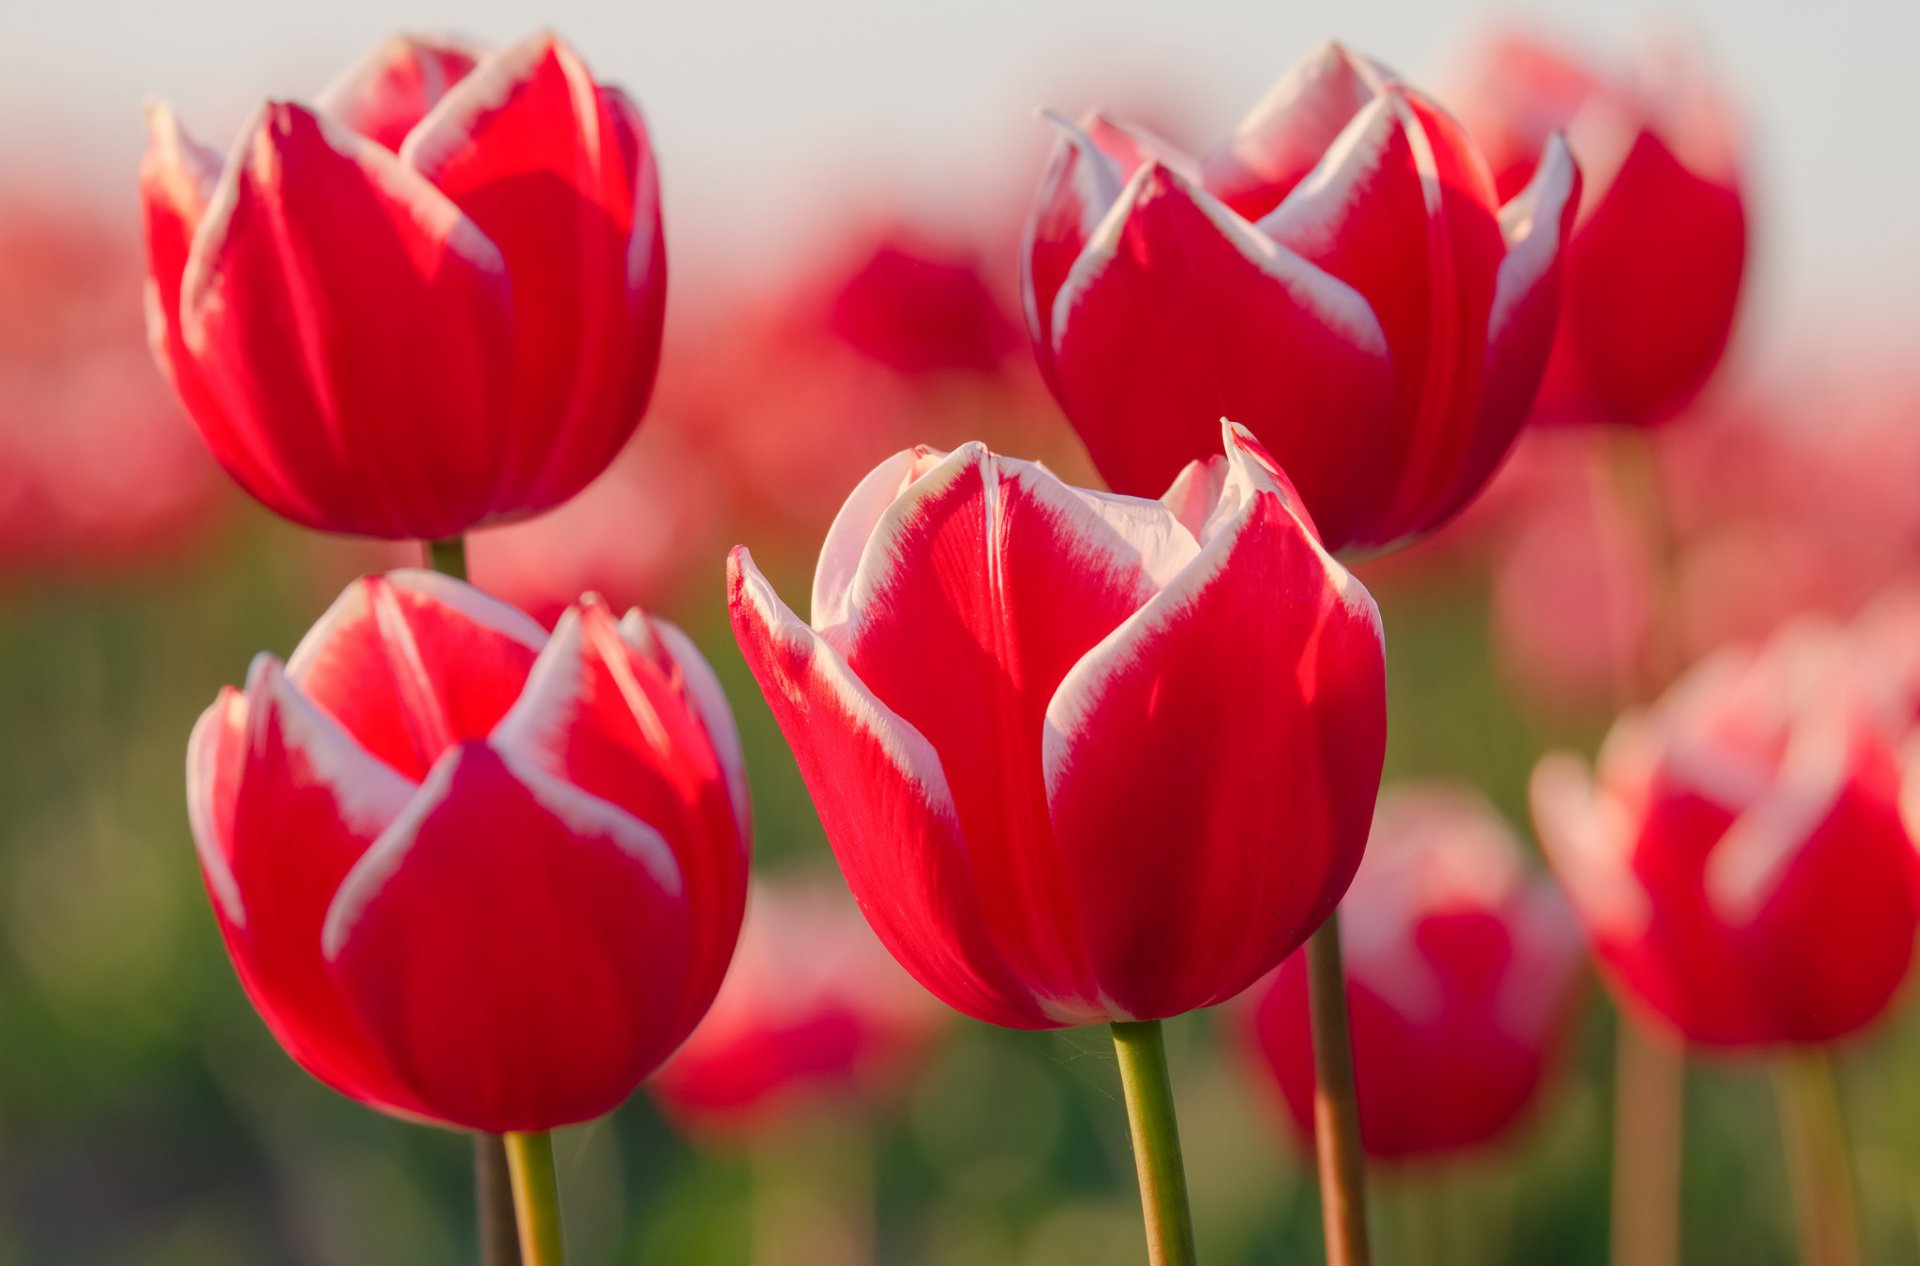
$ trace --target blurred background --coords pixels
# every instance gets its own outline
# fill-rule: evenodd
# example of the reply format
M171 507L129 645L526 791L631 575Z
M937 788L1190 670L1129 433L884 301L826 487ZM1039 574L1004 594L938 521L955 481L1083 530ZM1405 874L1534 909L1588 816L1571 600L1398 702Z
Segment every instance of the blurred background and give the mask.
M135 190L143 98L164 97L203 140L222 147L262 96L307 98L399 24L503 42L547 24L643 104L660 155L673 279L661 387L633 448L581 501L542 521L486 532L473 544L474 578L548 619L585 587L663 611L697 637L726 682L747 742L763 874L834 876L795 767L727 636L721 590L724 549L745 540L782 592L802 593L823 528L858 475L901 446L979 438L1091 483L1091 467L1035 374L1017 304L1018 232L1052 139L1033 109L1106 107L1198 149L1224 134L1281 71L1329 35L1383 60L1448 102L1475 40L1516 17L1462 2L1257 6L1237 0L795 5L242 4L235 0L25 6L16 0L0 40L0 957L0 1264L425 1265L473 1260L465 1140L383 1119L327 1092L283 1057L240 993L209 915L186 826L180 765L193 718L262 648L285 654L351 575L413 558L295 531L243 500L212 467L145 351ZM1654 442L1672 532L1672 624L1688 658L1811 612L1845 619L1920 565L1920 374L1910 353L1920 335L1920 165L1911 162L1911 51L1920 44L1920 7L1909 2L1650 4L1569 0L1530 7L1524 25L1605 62L1653 38L1689 43L1735 107L1752 245L1732 348L1706 390ZM849 1111L802 1105L734 1129L649 1098L558 1142L577 1259L583 1262L1059 1264L1138 1261L1140 1216L1107 1034L1018 1034L956 1019L917 1035ZM1455 778L1477 788L1525 837L1527 773L1552 746L1592 752L1607 727L1638 563L1582 488L1587 434L1547 429L1529 438L1484 503L1437 539L1364 572L1386 616L1392 701L1388 779ZM1384 1169L1378 1180L1383 1263L1605 1262L1612 1012L1589 982L1537 1105L1515 1132L1469 1155ZM1203 1260L1216 1264L1317 1260L1318 1213L1312 1175L1231 1008L1169 1025ZM1685 1261L1793 1261L1790 1206L1763 1069L1725 1060L1697 1065L1686 1095ZM1871 1262L1920 1262L1919 1026L1905 1010L1844 1052Z

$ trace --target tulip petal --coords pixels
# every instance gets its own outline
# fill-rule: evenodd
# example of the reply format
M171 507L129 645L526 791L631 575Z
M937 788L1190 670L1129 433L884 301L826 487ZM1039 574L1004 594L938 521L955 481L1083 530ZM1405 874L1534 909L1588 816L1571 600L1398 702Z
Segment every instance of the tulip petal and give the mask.
M1229 208L1251 222L1268 214L1313 170L1351 120L1374 99L1378 86L1394 78L1383 67L1355 55L1339 44L1329 40L1293 67L1248 114L1231 137L1206 155L1201 168L1204 187Z
M266 483L252 484L272 508L310 526L382 536L439 538L468 529L492 512L487 500L502 457L511 311L505 268L494 246L439 193L378 146L298 107L269 105L243 139L195 236L182 283L182 340L206 386L247 441L230 452L209 432L223 463L243 465L248 447L271 448L298 497L277 501Z
M1145 161L1180 162L1173 148L1153 137L1132 131L1094 112L1076 124L1050 112L1047 116L1061 131L1024 232L1021 250L1022 303L1040 367L1052 385L1054 339L1052 326L1055 300L1080 255L1135 170Z
M403 570L355 581L307 634L288 661L287 675L373 754L411 780L418 782L452 743L484 737L513 706L547 637L543 629L519 611L469 586L433 572Z
M494 729L491 742L495 749L622 809L658 832L674 853L695 927L713 933L693 945L689 987L676 1024L681 1035L691 1030L717 991L733 950L745 898L748 852L745 824L736 814L727 768L677 684L656 659L625 640L607 608L596 600L568 610L529 674L520 699Z
M575 53L551 34L540 34L488 57L447 95L401 146L400 157L440 189L500 248L512 276L516 323L515 414L521 423L501 502L515 509L541 509L573 495L598 475L631 435L652 389L666 284L655 166L639 111L618 90L600 89Z
M654 661L699 719L724 773L738 833L744 846L750 834L751 806L745 768L745 759L735 718L716 674L690 637L674 623L633 609L623 616L618 627L622 640Z
M1499 268L1489 322L1477 420L1447 493L1433 497L1434 522L1444 521L1472 500L1504 459L1532 407L1553 343L1561 307L1561 260L1580 200L1581 174L1564 142L1556 136L1547 146L1531 183L1498 214L1506 252Z
M293 1058L320 1080L350 1096L418 1116L419 1102L398 1080L334 992L320 953L324 914L340 882L382 831L403 812L415 787L369 755L289 682L278 664L264 655L255 664L244 696L227 691L202 718L190 740L188 762L190 822L218 920L238 975L265 1023Z
M813 627L832 632L851 620L851 589L865 553L884 514L910 485L944 463L950 455L923 445L902 451L882 462L860 480L836 514L825 537L816 568L811 597Z
M1271 969L1330 913L1357 867L1367 833L1385 742L1384 674L1377 611L1365 590L1326 555L1289 507L1289 498L1244 431L1231 429L1229 488L1238 485L1239 509L1176 580L1073 667L1046 710L1044 769L1052 821L1099 984L1122 1014L1159 1019L1225 1000Z
M975 443L958 450L896 498L876 527L850 589L848 625L822 631L861 682L927 739L941 756L992 937L1011 966L1066 1014L1098 1016L1098 1003L1048 822L1039 761L1045 708L1060 680L1086 651L1141 606L1158 588L1136 544L1090 504L1041 467L997 457ZM1156 513L1171 531L1179 530L1163 506L1135 503Z
M1403 429L1373 452L1369 464L1390 463L1391 471L1375 480L1396 490L1394 501L1372 517L1368 545L1382 545L1432 526L1432 482L1457 469L1457 455L1470 441L1497 272L1504 252L1490 175L1473 145L1452 119L1399 84L1388 82L1371 104L1354 117L1317 167L1259 226L1263 232L1364 295L1390 346L1399 385L1393 410ZM1310 505L1320 506L1304 478L1294 473ZM1330 543L1339 536L1322 518Z
M1555 402L1578 392L1611 420L1641 424L1663 420L1692 399L1721 360L1733 328L1747 252L1747 229L1741 188L1691 171L1663 139L1645 131L1637 135L1610 185L1601 187L1566 250L1563 334L1549 378L1548 393Z
M452 87L473 70L483 50L462 41L400 34L391 38L332 82L315 99L315 109L390 151L398 151L406 136Z
M406 814L392 825L347 877L326 917L323 950L339 989L398 1072L436 1119L491 1133L546 1130L599 1117L617 1106L670 1051L680 1036L665 1029L684 997L691 931L682 882L670 849L654 830L618 808L475 742L455 748L437 765Z
M1081 258L1055 303L1056 374L1061 397L1102 473L1117 491L1148 496L1166 488L1189 460L1217 451L1220 418L1228 416L1285 447L1277 452L1334 548L1370 518L1389 430L1395 373L1381 325L1359 292L1265 238L1216 200L1162 165L1141 167Z
M946 774L927 739L865 687L828 643L794 616L758 572L744 548L737 548L729 559L729 594L734 630L743 654L796 757L842 871L870 924L891 953L921 984L952 1007L987 1022L1018 1028L1048 1028L1059 1024L1012 971L991 937Z
M269 504L297 506L310 518L319 514L290 479L275 451L248 427L237 425L234 417L204 381L185 343L182 322L182 285L193 239L215 195L223 168L218 154L194 140L164 103L148 105L149 144L140 171L143 221L148 273L144 290L150 349L217 459L248 492Z

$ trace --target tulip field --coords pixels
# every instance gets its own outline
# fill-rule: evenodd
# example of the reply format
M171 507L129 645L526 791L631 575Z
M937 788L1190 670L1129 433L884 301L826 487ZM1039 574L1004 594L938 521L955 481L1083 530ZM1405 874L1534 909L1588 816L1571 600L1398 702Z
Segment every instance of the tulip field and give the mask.
M1892 1266L1920 1262L1920 514L1920 374L1902 351L1920 325L1892 254L1843 322L1808 276L1879 249L1870 177L1817 226L1778 193L1817 178L1817 152L1771 143L1751 32L1698 23L1633 40L1458 17L1446 58L1288 36L1217 116L1232 57L1142 70L1093 42L994 161L933 136L896 164L825 133L791 153L790 127L876 69L837 43L759 149L812 175L748 220L687 74L642 75L600 22L529 13L485 37L390 28L328 77L291 34L224 67L230 114L163 41L139 57L146 142L95 185L22 142L0 200L0 1117L0 1266L1269 1266ZM979 85L993 110L1021 60L1010 49ZM744 31L704 77L779 41ZM975 33L927 60L928 99ZM697 51L703 17L655 15Z

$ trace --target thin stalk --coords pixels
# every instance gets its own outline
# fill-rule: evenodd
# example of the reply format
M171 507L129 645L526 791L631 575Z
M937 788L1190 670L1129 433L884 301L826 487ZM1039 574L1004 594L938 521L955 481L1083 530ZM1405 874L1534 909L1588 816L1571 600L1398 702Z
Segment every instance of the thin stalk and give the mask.
M466 543L463 534L451 537L433 540L426 543L428 565L434 570L463 581L468 579Z
M542 1131L529 1133L508 1133L504 1138L519 1233L521 1255L527 1266L566 1266L558 1188L550 1133Z
M1365 1163L1361 1145L1339 927L1336 912L1309 938L1306 948L1312 1044L1316 1079L1314 1110L1315 1139L1328 1266L1367 1266L1370 1259L1365 1191Z
M1621 1015L1616 1039L1614 1140L1610 1260L1614 1266L1676 1266L1679 1260L1680 1218L1680 1184L1684 1098L1684 1054L1676 1044L1642 1032L1629 1016Z
M481 1266L521 1266L512 1191L503 1141L497 1136L476 1133L474 1140L476 1219ZM463 581L467 578L465 541L463 535L425 542L426 561L433 570Z
M1788 1166L1792 1182L1802 1266L1858 1266L1861 1259L1853 1173L1843 1111L1830 1057L1820 1048L1788 1052L1775 1063L1775 1083Z
M1150 1266L1195 1266L1196 1248L1161 1021L1115 1022L1111 1027L1123 1087L1142 1200Z
M474 1135L475 1193L480 1259L483 1266L520 1266L521 1261L511 1185L504 1143L499 1136L481 1133Z

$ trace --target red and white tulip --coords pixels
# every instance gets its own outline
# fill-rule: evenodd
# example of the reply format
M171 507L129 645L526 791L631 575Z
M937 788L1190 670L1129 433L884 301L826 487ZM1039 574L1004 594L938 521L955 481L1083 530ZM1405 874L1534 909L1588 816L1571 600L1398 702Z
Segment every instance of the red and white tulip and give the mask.
M149 329L155 353L215 456L248 491L280 515L312 528L390 538L439 538L560 505L599 475L635 430L650 394L658 359L666 281L656 168L641 113L620 89L597 83L570 47L545 33L495 52L419 39L393 39L306 106L278 101L263 105L226 161L193 140L163 105L149 111L152 136L141 177L149 268Z
M1358 865L1380 771L1385 727L1381 633L1371 596L1323 549L1287 480L1248 431L1228 425L1225 456L1191 464L1158 502L1072 488L1041 467L968 445L949 453L915 448L884 462L855 489L826 537L814 582L811 625L794 614L738 548L729 573L735 635L800 765L849 885L881 940L922 984L961 1012L1019 1029L1167 1017L1227 1000L1267 972L1328 916Z
M389 1113L495 1133L543 1130L607 1113L676 1048L705 1012L726 970L742 915L749 847L743 766L731 717L711 671L679 629L635 611L620 621L594 600L566 612L552 636L519 611L438 573L398 572L355 581L285 663L262 654L242 690L225 689L194 730L187 765L190 818L213 908L242 983L274 1035L302 1066L338 1091Z
M1511 1133L1533 1107L1566 1037L1584 961L1579 934L1551 878L1530 872L1516 839L1490 805L1468 788L1436 784L1394 788L1383 795L1364 861L1340 911L1362 1142L1370 1156L1398 1160L1441 1159L1497 1142ZM1277 1084L1290 1122L1302 1139L1312 1136L1315 1084L1305 962L1296 953L1249 995L1245 1029L1257 1061Z
M1064 130L1034 209L1022 258L1028 329L1047 380L1103 475L1117 491L1150 496L1212 447L1221 416L1245 424L1287 471L1331 550L1382 548L1432 530L1465 505L1494 472L1527 415L1554 334L1560 250L1579 196L1580 175L1559 140L1546 142L1534 181L1502 206L1483 158L1453 119L1382 66L1329 43L1292 70L1226 141L1197 161L1147 134L1093 114Z
M1563 264L1561 322L1535 411L1543 420L1651 425L1673 418L1706 382L1724 355L1734 323L1747 255L1746 201L1735 112L1700 63L1676 49L1645 58L1632 74L1608 76L1539 41L1511 35L1488 42L1476 59L1459 102L1461 117L1487 156L1501 195L1510 196L1533 179L1541 144L1563 132L1586 178Z
M1829 630L1794 625L1761 648L1728 648L1692 670L1651 709L1622 716L1607 739L1594 773L1566 752L1548 756L1533 773L1532 800L1540 837L1591 939L1604 976L1617 996L1635 1011L1701 1047L1750 1048L1831 1041L1859 1030L1884 1013L1908 974L1920 912L1920 870L1900 812L1901 780L1885 712L1861 693L1851 645Z

